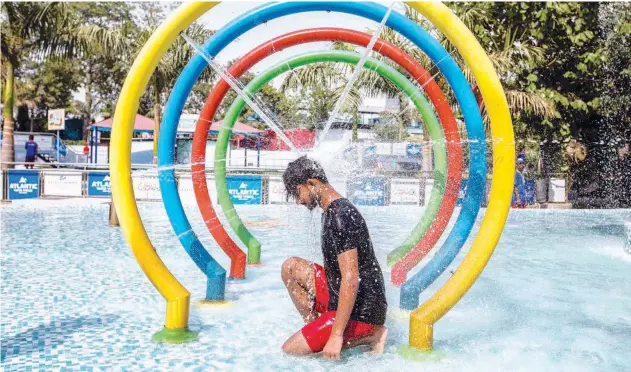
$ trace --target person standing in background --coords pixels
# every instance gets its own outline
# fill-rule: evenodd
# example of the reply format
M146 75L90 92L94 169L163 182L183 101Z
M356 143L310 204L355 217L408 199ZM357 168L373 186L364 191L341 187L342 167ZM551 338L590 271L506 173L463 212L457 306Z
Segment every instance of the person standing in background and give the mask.
M38 146L37 144L34 140L34 135L29 135L29 139L28 140L25 144L26 153L25 160L26 165L25 166L26 169L33 169L36 156L37 156L38 150Z
M516 159L516 169L514 183L513 196L511 204L513 208L525 208L526 204L525 178L523 174L525 167L525 161L521 158Z

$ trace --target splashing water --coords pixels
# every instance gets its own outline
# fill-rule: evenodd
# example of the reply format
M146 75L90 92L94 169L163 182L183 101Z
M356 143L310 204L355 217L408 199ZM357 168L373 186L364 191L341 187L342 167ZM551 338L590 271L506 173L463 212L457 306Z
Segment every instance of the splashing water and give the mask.
M251 97L245 93L243 89L235 78L226 70L203 50L201 46L184 33L180 35L196 50L199 55L203 57L212 69L221 76L221 77L264 121L279 137L284 142L288 145L291 151L299 154L301 153L286 136L278 124L273 120L271 118L265 110L263 110L259 104L255 103Z
M345 87L340 97L336 103L334 109L327 122L315 146L317 148L325 138L347 96L354 83L357 79L367 59L371 53L375 44L379 37L383 28L391 13L396 2L392 2L383 18L371 38L371 39L359 61L355 67L353 74Z
M320 136L320 140L308 155L313 159L319 161L327 172L331 172L339 175L348 176L358 171L361 167L361 162L359 159L353 162L343 161L332 168L331 160L339 160L345 151L352 151L349 145L351 142L349 137L347 143L340 143L336 149L331 146L325 148L323 147L326 134ZM407 106L384 120L382 126L389 126L395 123L396 118L399 118L408 111L416 109L416 105L408 98L409 101ZM430 69L427 69L425 74L413 81L417 85L422 93L426 86L435 81L436 77L441 73L440 69L436 72L426 81L419 85L419 80L425 76L430 74ZM450 56L452 56L458 51L454 49L439 60L433 63L431 68L438 68ZM436 141L429 141L432 146ZM360 151L359 148L355 148L355 151ZM329 118L335 118L334 114ZM464 143L469 140L463 140ZM356 67L355 71L359 71ZM377 34L376 32L373 37Z

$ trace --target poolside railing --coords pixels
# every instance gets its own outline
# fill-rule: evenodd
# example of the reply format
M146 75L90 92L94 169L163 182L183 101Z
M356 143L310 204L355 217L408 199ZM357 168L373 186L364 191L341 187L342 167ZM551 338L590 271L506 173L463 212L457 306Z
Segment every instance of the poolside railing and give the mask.
M42 198L88 198L111 198L109 167L105 164L66 163L64 168L10 169L0 171L0 199L7 200ZM357 205L379 206L392 205L409 205L424 206L432 190L433 180L430 173L423 173L413 176L402 173L374 173L361 175L333 175L330 182L341 194L345 195ZM287 204L282 178L284 167L269 168L230 167L228 174L228 182L235 184L235 195L239 194L237 189L242 183L244 175L247 187L256 189L257 198L245 200L233 200L234 204ZM138 164L132 166L132 181L136 199L142 201L162 201L156 164ZM190 169L190 165L174 165L179 194L183 203L196 203ZM211 198L216 201L216 194L213 169L209 167L206 171ZM466 196L466 178L461 186L459 201ZM539 199L537 194L531 195L532 203ZM16 161L13 165L26 165ZM531 187L533 194L538 191ZM490 187L488 180L486 188ZM482 206L486 206L485 199Z
M6 200L67 197L111 197L109 169L92 164L81 164L82 168L46 168L1 170L0 175L0 195ZM331 182L342 194L351 196L357 204L378 206L393 204L424 205L426 187L432 187L426 177L404 178L391 178L383 176L372 176L363 178L341 177L332 177ZM238 182L241 187L244 181L249 188L254 188L259 196L254 202L236 200L234 204L287 204L282 178L283 169L273 169L232 168L228 174L228 183ZM141 165L132 171L132 180L136 199L146 201L157 201L162 199L156 166ZM182 202L195 202L190 168L176 167L176 180ZM214 175L212 169L208 169L207 174L211 197L216 201L216 192L214 188ZM370 192L366 192L367 183L375 189ZM379 182L366 182L377 178ZM25 163L13 163L22 165Z

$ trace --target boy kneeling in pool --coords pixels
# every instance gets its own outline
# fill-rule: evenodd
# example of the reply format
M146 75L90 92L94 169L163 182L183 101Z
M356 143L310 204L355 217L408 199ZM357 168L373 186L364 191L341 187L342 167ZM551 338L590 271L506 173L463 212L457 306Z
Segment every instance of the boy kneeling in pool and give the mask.
M330 186L322 168L318 163L304 156L289 164L283 176L283 181L289 197L312 211L317 205L323 210L322 223L322 250L324 258L323 266L295 257L286 260L282 267L282 278L297 309L307 324L284 343L283 351L292 354L308 354L322 352L326 358L339 360L342 348L369 344L374 353L382 353L388 331L384 326L387 307L383 275L374 253L366 223L357 209Z

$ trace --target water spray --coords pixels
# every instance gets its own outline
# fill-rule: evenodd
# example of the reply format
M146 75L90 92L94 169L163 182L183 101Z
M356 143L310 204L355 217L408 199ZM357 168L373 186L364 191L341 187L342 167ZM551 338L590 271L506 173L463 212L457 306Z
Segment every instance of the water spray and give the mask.
M334 109L327 122L322 132L315 145L315 149L321 144L326 137L339 111L355 81L356 81L368 57L371 53L381 33L381 32L393 9L395 2L392 2L374 33L370 41L356 66L350 79L347 83L340 97L336 103Z
M290 148L292 152L301 153L283 132L279 125L275 123L263 109L247 94L243 90L239 85L239 82L232 76L218 63L204 51L202 47L184 33L179 34L195 49L198 54L203 57L211 68L227 83L259 116Z

